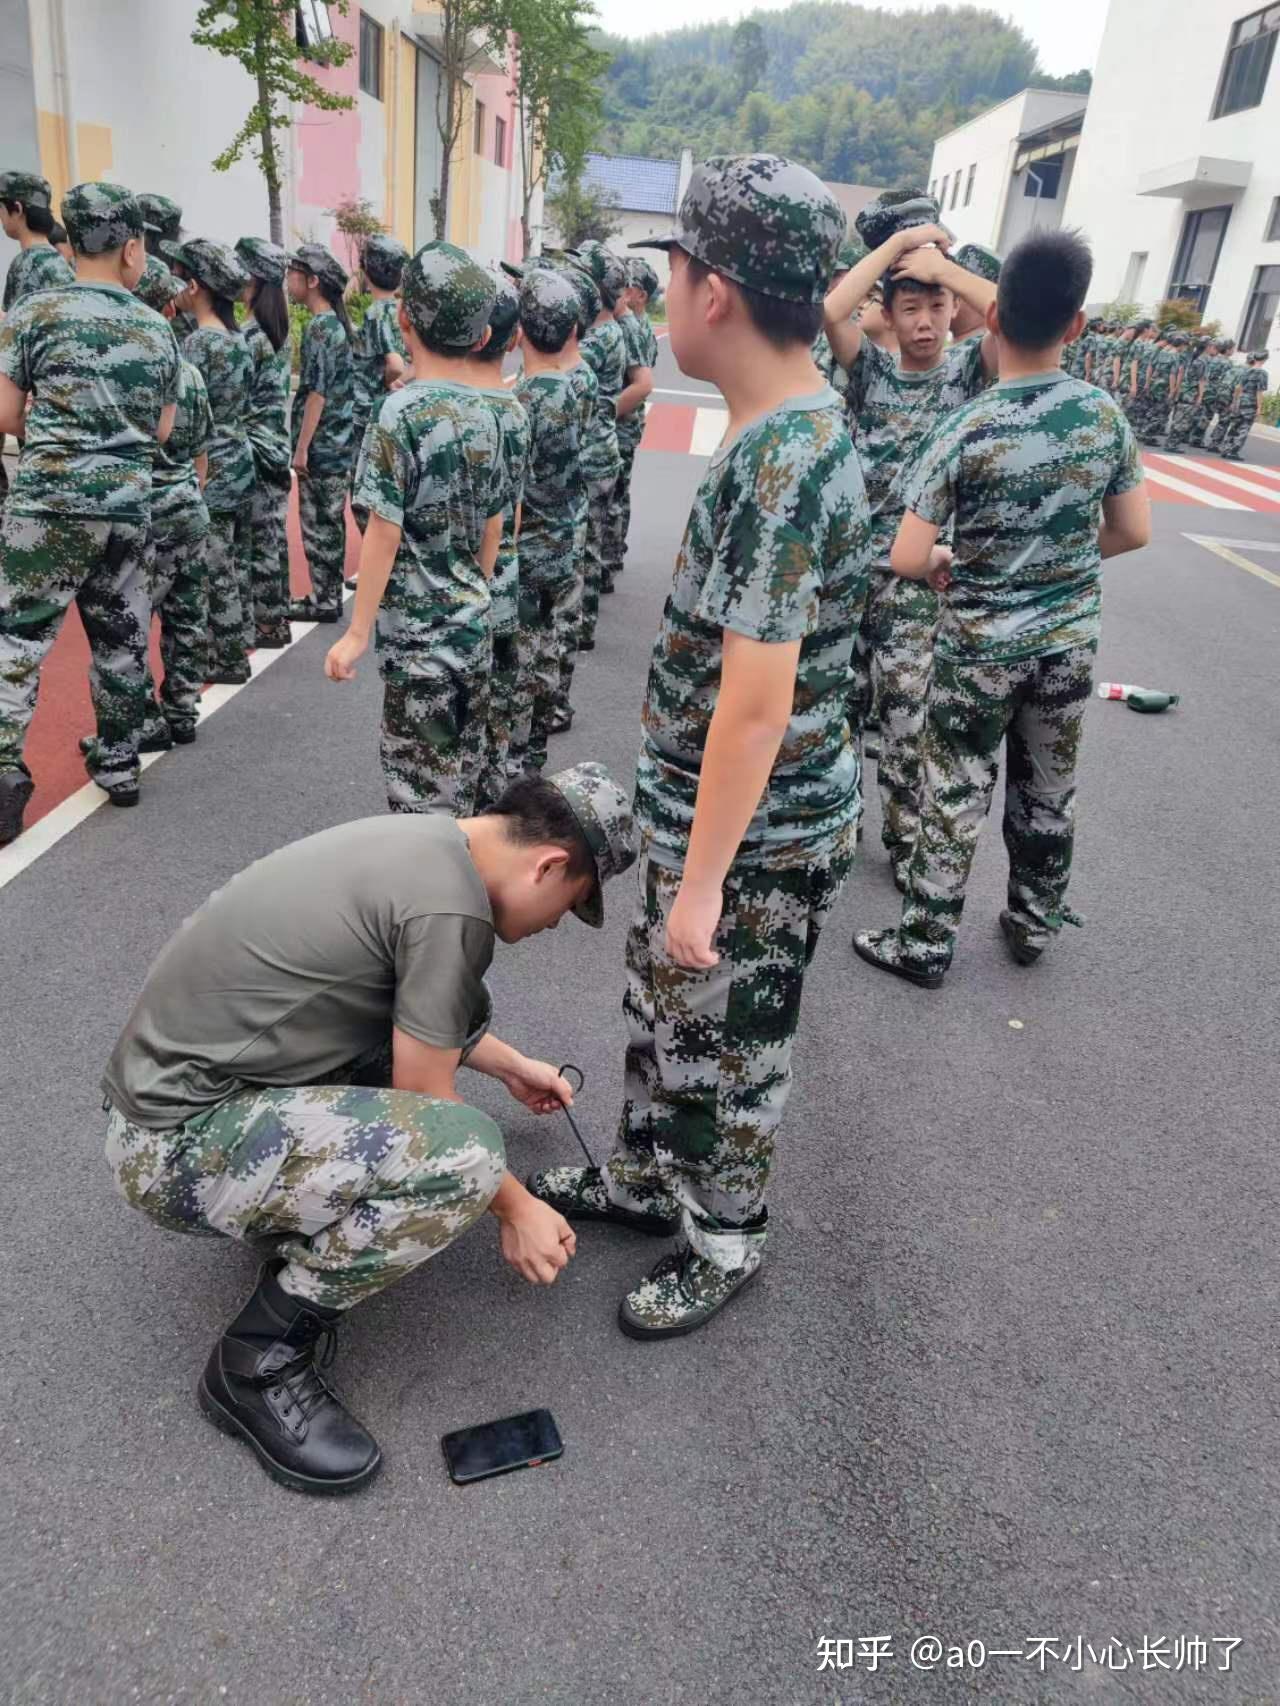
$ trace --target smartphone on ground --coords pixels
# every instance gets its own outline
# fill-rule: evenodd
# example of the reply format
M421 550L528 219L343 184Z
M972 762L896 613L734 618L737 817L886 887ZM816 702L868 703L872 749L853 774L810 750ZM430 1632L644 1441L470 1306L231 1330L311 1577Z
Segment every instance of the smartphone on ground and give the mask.
M450 1477L456 1484L463 1484L528 1467L534 1467L560 1457L564 1449L555 1421L547 1408L531 1411L446 1434L441 1442Z

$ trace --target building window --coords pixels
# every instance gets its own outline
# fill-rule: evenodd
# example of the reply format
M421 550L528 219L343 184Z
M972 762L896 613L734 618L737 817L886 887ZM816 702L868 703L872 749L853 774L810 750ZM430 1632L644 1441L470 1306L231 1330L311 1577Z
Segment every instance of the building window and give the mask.
M365 93L380 101L383 97L384 31L382 25L365 13L361 11L359 37L359 88Z
M1132 252L1126 270L1120 296L1122 302L1131 303L1139 301L1142 282L1150 252Z
M1186 215L1167 294L1172 298L1194 302L1202 315L1210 292L1231 211L1229 205L1190 212Z
M941 183L941 190L938 202L940 210L946 208L946 201L949 178L949 174L943 176Z
M961 184L961 173L958 169L953 180L952 196L950 205L953 210L956 206L958 201Z
M972 163L969 169L965 188L964 203L966 207L970 204L972 197L975 182L976 172L976 163Z
M1271 329L1280 305L1280 264L1256 268L1252 288L1246 309L1243 329L1240 340L1240 348L1245 352L1262 353L1267 352Z
M331 39L333 33L326 0L299 0L296 10L296 38L300 47L305 48L324 44Z
M1280 5L1272 5L1237 22L1233 26L1212 113L1214 119L1258 106L1262 100L1270 69L1277 36L1280 31Z
M507 122L502 116L495 116L494 162L499 166L504 168L506 164L506 152Z
M1277 196L1273 201L1264 241L1280 241L1280 196Z
M1028 167L1024 188L1024 196L1044 201L1055 200L1059 192L1063 162L1062 157L1038 161Z
M475 154L479 156L483 154L485 131L485 106L477 99L475 102L474 119L473 148Z

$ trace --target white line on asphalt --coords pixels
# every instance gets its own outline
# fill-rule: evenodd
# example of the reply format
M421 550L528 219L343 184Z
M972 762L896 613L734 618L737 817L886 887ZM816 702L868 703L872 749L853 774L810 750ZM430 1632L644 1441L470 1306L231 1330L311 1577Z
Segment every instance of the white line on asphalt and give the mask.
M1183 462L1183 467L1194 468L1206 478L1218 481L1275 503L1280 503L1280 489L1267 487L1258 483L1247 480L1233 473L1220 469L1215 465L1198 461Z
M1199 501L1212 507L1240 511L1249 511L1249 506L1147 466L1145 472L1148 480L1193 497Z
M95 811L108 803L108 795L93 782L89 782L66 798L8 846L0 850L0 889L4 888ZM250 658L251 680L255 679L314 630L317 624L293 622L289 647L267 651L255 651ZM241 692L248 683L237 685L216 685L208 687L201 696L198 719L200 725ZM146 770L166 753L141 754L140 768ZM344 591L344 602L353 595Z
M1254 563L1230 548L1225 541L1197 535L1185 534L1188 539L1200 545L1229 563L1273 586L1280 588L1280 576ZM1264 546L1260 547L1254 542L1238 542L1255 549L1268 549ZM1272 545L1271 549L1280 548Z
M719 397L719 393L713 390L704 390L698 391L658 387L654 388L653 396L662 396L679 397L696 399L706 404Z
M1242 462L1239 466L1251 472L1268 476L1274 479L1280 479L1280 467L1271 466Z
M711 456L718 449L725 432L728 412L722 409L699 408L696 412L689 454L700 456Z

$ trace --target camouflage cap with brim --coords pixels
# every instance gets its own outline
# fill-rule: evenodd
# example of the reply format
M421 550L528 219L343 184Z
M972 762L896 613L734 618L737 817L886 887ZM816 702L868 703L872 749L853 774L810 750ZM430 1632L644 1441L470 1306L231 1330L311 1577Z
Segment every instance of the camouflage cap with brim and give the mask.
M143 273L133 293L147 305L158 312L185 292L188 287L187 282L176 277L161 259L154 256L149 256Z
M846 227L842 209L818 178L806 168L776 155L714 156L694 168L671 235L631 243L632 248L680 249L719 273L752 290L777 299L815 303L825 297Z
M491 274L496 290L495 300L489 316L490 342L505 347L519 323L520 305L519 292L508 278L500 272L495 271Z
M891 237L906 229L940 222L941 212L938 201L923 189L906 188L883 192L859 212L854 221L856 230L869 252L879 248Z
M72 246L78 252L92 255L112 252L120 249L131 239L144 236L144 219L138 199L122 185L105 182L91 182L73 186L62 199L60 212Z
M181 232L182 208L169 197L152 192L142 192L137 197L147 229L170 241L178 241Z
M404 268L410 257L410 252L404 244L388 233L375 233L368 238L363 248L362 263L366 276L379 288L395 289L400 283Z
M590 246L583 244L575 251L566 251L570 263L586 274L596 286L605 307L613 308L629 281L626 260L603 245L595 244Z
M539 343L559 349L579 325L582 312L582 297L574 281L559 270L539 268L527 271L519 295L519 318L521 326Z
M965 270L991 283L998 283L1003 259L993 250L979 243L965 243L952 252L952 259Z
M661 294L661 282L658 274L651 264L643 256L631 256L628 262L628 272L632 286L643 291L650 301Z
M282 247L266 239L248 235L238 240L235 246L235 253L240 262L250 275L266 283L281 284L288 269L288 254Z
M523 262L500 261L499 265L502 272L519 283L534 270L559 270L557 265L547 254L538 254L527 257Z
M463 249L446 241L434 241L419 249L406 266L402 275L401 294L405 313L415 330L439 348L462 351L472 348L485 336L497 289L493 276Z
M603 883L631 868L639 851L629 799L603 765L589 760L546 778L565 798L591 850L595 865L596 880L588 897L572 909L576 917L595 929L603 925Z
M602 312L604 304L599 289L589 274L567 261L560 270L560 275L566 279L577 295L579 305L578 324L579 335L584 336L594 325Z
M20 203L24 206L52 210L52 190L48 181L37 174L14 170L0 173L0 200Z
M333 289L344 290L348 282L348 272L323 244L305 243L288 255L288 268L316 278Z
M178 246L176 258L193 278L206 287L217 297L235 298L248 282L250 274L233 250L225 244L206 238L193 238Z

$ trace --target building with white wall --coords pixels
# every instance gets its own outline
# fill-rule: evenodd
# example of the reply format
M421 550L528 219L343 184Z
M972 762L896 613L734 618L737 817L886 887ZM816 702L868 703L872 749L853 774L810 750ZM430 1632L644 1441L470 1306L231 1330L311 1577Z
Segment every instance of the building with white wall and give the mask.
M1094 299L1134 301L1148 307L1169 296L1189 299L1243 348L1280 350L1280 55L1280 4L1247 13L1239 0L1207 0L1179 8L1175 24L1162 0L1111 0L1066 213L1066 223L1081 227L1094 243Z
M1071 179L1088 96L1028 88L939 138L934 147L929 176L929 190L938 200L944 223L963 241L978 242L1001 253L1033 228L1060 225Z
M624 253L630 243L669 233L693 168L692 150L685 148L678 160L622 155L587 154L581 179L582 187L602 196L611 209L611 219L621 229L609 240L610 246ZM665 287L670 271L664 251L645 251ZM563 236L550 222L546 236L549 245L556 246Z

